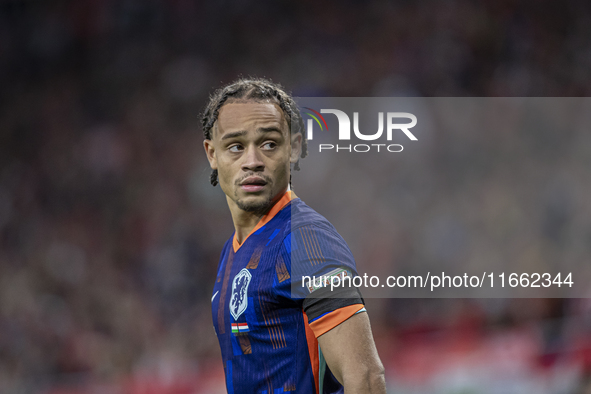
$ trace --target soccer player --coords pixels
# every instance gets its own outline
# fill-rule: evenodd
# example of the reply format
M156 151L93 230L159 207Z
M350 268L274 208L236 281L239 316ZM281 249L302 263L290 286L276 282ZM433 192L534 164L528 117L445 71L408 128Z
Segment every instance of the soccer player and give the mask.
M212 170L211 183L215 186L218 182L225 194L236 231L223 247L212 297L212 318L221 349L228 393L234 394L291 392L317 394L328 393L386 393L383 367L376 350L363 300L356 287L339 287L334 289L303 280L305 276L347 277L357 275L354 259L346 243L328 221L309 207L291 191L291 165L298 169L299 158L306 156L306 141L303 135L303 121L294 100L278 85L264 79L241 79L218 90L212 95L203 115L204 147Z

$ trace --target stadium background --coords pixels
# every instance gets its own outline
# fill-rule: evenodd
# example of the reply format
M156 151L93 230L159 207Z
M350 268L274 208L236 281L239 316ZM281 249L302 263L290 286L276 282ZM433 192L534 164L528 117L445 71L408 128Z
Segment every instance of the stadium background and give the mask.
M377 2L248 1L227 2L99 0L40 2L4 0L0 8L0 393L216 393L224 391L221 363L210 317L210 293L221 246L233 229L222 192L210 186L198 115L212 89L241 75L267 76L283 84L297 96L591 96L591 7L586 1L529 1ZM399 393L591 393L591 301L581 299L449 300L409 300L368 300L374 332L391 391ZM514 217L539 223L539 231L528 236L526 246L507 236L507 258L534 262L565 251L568 234L583 232L589 241L580 257L590 262L591 223L578 221L577 200L591 194L587 183L539 200L535 218ZM445 232L445 224L410 218L397 224L397 240L405 241L406 249L382 240L372 250L372 261L391 263L411 252L412 236ZM568 139L546 138L541 142L560 149L562 158L577 154L578 161L532 159L532 165L565 173L588 169L590 153ZM329 217L339 216L338 208L313 195L300 197L315 201L314 208ZM416 170L437 177L447 168L434 158ZM458 187L444 187L436 191L441 201L454 198ZM518 183L513 190L494 190L500 197L520 194ZM523 145L518 136L505 136L507 144ZM472 136L484 144L491 135ZM504 231L503 220L492 223ZM312 171L302 161L302 173Z

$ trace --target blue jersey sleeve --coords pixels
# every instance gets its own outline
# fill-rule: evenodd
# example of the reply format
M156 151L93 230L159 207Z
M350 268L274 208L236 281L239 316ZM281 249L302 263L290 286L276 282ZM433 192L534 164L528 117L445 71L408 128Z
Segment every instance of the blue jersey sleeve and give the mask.
M303 225L293 229L289 235L285 237L282 254L284 259L289 261L291 281L291 297L297 299L303 299L319 292L324 294L320 297L327 297L326 291L321 291L328 283L330 287L330 282L337 283L349 281L357 274L355 260L347 244L334 228L319 223Z

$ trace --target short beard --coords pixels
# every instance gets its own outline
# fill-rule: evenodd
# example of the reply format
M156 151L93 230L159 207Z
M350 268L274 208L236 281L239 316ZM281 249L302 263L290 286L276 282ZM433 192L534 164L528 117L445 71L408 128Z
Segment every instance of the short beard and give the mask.
M271 196L265 201L254 203L247 204L238 199L236 202L237 206L243 211L252 213L258 216L261 216L265 214L270 210L273 205L273 200Z
M268 212L274 204L273 197L275 196L270 196L265 200L260 202L256 202L246 203L238 198L236 190L235 195L236 199L235 202L238 207L243 211L252 213L258 216L262 216ZM260 175L264 180L268 187L272 189L273 181L268 176ZM238 180L236 182L237 187L239 187L242 181L250 176L254 175L254 173L248 173Z

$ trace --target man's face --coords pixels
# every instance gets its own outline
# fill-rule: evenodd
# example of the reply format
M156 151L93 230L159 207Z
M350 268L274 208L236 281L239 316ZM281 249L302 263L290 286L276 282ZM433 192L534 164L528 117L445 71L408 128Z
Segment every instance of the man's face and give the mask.
M290 163L298 160L301 144L301 133L290 137L289 127L281 109L276 104L255 102L246 102L242 103L230 103L221 107L216 124L212 130L212 139L203 142L212 169L217 169L220 186L226 195L231 209L235 207L245 211L263 215L283 195L289 183Z

